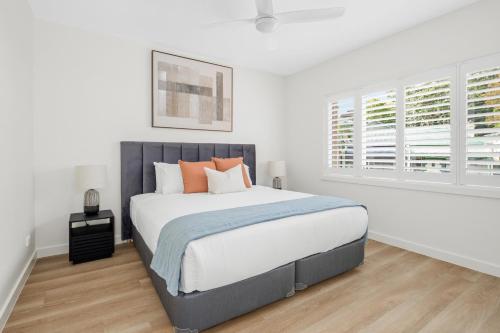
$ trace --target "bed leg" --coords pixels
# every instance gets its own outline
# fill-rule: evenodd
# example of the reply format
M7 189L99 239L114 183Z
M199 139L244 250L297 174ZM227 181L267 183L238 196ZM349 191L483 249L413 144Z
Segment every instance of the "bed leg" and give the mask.
M199 332L198 329L182 328L180 328L173 326L174 333L197 333Z
M295 288L291 288L293 289L286 294L286 298L287 298L291 297L295 295Z

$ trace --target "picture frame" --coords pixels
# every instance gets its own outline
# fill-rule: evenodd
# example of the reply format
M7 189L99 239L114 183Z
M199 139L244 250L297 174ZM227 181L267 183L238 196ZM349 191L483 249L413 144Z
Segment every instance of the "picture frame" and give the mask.
M233 68L226 66L163 52L152 50L152 127L231 132L233 131Z

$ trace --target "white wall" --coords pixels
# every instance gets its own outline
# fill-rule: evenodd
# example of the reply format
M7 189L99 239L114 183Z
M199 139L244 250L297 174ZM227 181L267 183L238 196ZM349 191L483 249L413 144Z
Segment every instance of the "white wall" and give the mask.
M234 129L232 133L151 128L151 49L176 52L157 45L143 45L112 37L36 20L35 29L35 196L36 235L37 247L41 249L40 256L64 251L67 240L67 222L70 212L82 211L83 193L75 189L73 167L78 164L93 163L107 164L110 178L108 186L101 191L101 208L111 208L120 222L120 165L119 142L123 140L158 141L255 143L257 152L257 183L269 183L265 165L269 159L284 159L284 81L281 77L241 68L234 68ZM115 234L120 234L119 227Z
M0 211L2 217L0 221L0 317L4 312L11 292L34 250L33 241L26 248L24 239L28 235L33 235L34 223L33 208L34 204L33 187L33 111L32 107L33 33L33 20L30 8L27 1L15 0L0 0L0 7L0 149L1 153L0 168Z
M295 190L351 197L367 205L369 209L370 228L373 237L444 259L500 275L500 200L369 186L336 182L322 181L323 141L323 121L325 96L332 93L346 91L410 75L468 59L500 52L500 21L498 17L500 10L500 0L484 0L479 3L439 18L334 59L288 78L286 93L287 101L286 134L287 163L289 168L289 187Z

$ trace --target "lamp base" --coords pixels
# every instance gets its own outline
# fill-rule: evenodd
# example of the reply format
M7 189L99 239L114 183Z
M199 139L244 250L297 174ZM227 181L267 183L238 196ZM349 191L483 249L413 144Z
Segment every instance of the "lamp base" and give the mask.
M93 189L91 189L85 192L84 201L84 213L87 215L95 215L99 213L99 192Z
M84 214L87 215L97 215L99 212L99 205L97 206L84 206Z
M273 180L273 187L274 189L278 189L280 190L282 189L282 185L281 180L279 177L274 177Z

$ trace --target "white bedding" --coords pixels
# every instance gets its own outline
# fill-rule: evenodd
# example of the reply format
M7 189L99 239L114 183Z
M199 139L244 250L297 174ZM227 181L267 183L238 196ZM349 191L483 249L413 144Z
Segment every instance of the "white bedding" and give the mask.
M366 210L361 207L349 207L292 217L266 222L205 237L189 243L182 261L180 290L185 292L204 291L234 283L268 271L301 258L333 249L362 237L366 230L368 221ZM154 253L161 228L170 221L178 217L194 213L275 202L306 197L310 194L280 190L259 186L255 186L244 192L221 194L198 193L192 194L169 194L165 195L153 193L137 195L131 198L131 218L150 250Z

